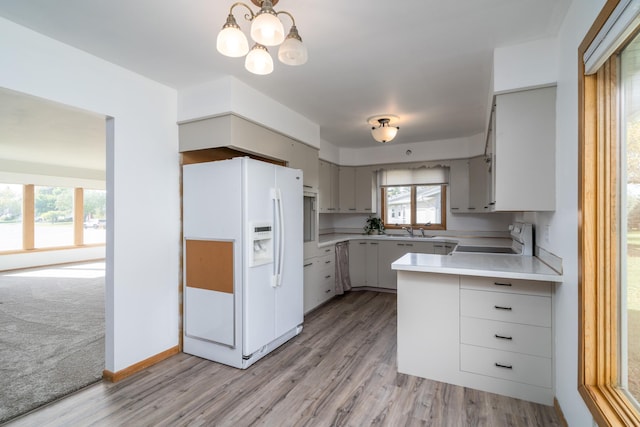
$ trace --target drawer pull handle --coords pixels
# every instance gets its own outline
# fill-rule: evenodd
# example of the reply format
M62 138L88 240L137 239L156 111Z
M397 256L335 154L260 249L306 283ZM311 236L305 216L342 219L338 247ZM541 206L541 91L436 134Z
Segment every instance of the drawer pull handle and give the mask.
M307 267L313 265L313 263L307 263L309 264L304 264L304 267Z
M331 289L328 289L324 292L326 293L330 293L331 291Z
M505 286L510 287L513 285L510 283L506 283L494 282L494 285L499 286Z
M368 243L366 242L359 242L360 245L365 245Z
M496 361L495 365L496 367L508 369L513 369L513 366L511 365L509 365L498 363Z
M502 306L494 305L494 308L498 310L502 310L511 311L512 309L512 307L508 307Z
M325 275L325 279L331 278L331 275L327 275L326 277Z
M331 263L331 260L327 260L326 262L325 260L325 264L327 264Z
M510 336L505 336L497 334L494 334L495 338L507 340L511 340L514 339Z

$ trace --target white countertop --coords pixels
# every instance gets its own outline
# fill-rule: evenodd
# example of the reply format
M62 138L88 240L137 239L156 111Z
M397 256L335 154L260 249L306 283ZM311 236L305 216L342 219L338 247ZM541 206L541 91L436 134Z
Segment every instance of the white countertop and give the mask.
M333 245L339 242L351 240L369 240L392 241L422 241L427 242L431 241L441 243L441 242L457 244L488 246L502 246L507 247L511 246L512 239L508 238L492 237L463 237L442 235L438 235L426 238L416 236L412 238L407 235L395 234L376 235L356 234L336 234L330 234L320 235L319 240L318 247L324 247Z
M408 253L391 264L393 270L463 275L506 278L558 282L562 282L562 276L541 261L537 257L513 255L466 253L455 253L448 255L436 255L428 254Z

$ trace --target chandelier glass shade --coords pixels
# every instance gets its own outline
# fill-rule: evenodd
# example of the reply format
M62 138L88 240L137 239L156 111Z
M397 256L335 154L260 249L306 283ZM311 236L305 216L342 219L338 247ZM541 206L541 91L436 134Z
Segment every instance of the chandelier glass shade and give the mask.
M241 2L234 3L231 7L226 21L217 37L217 49L221 54L231 57L241 57L247 55L245 62L245 68L252 73L262 75L271 73L273 69L273 61L267 50L266 46L279 46L278 59L286 65L302 65L307 62L308 56L307 50L300 37L293 17L289 12L283 11L276 12L273 8L273 0L252 0L255 4L260 4L261 8L257 13L253 12L249 6ZM233 9L238 6L243 6L248 9L249 13L245 14L244 18L251 22L250 35L255 44L249 51L249 42L246 36L240 28L233 14ZM286 15L292 20L292 25L286 37L283 23L279 17L282 13Z
M371 133L373 138L378 142L385 143L392 141L396 137L399 127L390 125L399 119L397 116L389 115L384 116L374 116L367 119L367 122L374 125L371 129Z

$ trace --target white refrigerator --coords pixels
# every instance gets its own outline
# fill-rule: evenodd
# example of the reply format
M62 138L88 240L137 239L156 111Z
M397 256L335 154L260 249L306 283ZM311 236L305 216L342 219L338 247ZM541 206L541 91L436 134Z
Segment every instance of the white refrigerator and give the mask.
M183 348L184 352L242 369L246 368L302 331L303 317L303 188L302 171L246 158L235 158L230 160L202 163L183 166L183 235L184 239L183 316Z

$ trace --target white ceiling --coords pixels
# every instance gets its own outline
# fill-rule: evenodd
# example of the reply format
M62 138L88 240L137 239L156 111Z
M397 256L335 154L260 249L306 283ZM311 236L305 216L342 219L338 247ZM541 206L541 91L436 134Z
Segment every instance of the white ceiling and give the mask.
M319 124L322 139L340 147L370 147L374 144L366 117L386 113L398 115L400 131L393 144L427 141L469 136L484 131L491 77L493 49L555 35L572 0L404 0L392 3L380 0L281 0L274 8L292 13L309 54L309 63L299 67L290 67L275 61L275 71L269 76L255 76L244 70L242 58L227 58L217 53L215 46L216 35L224 23L233 0L112 0L108 1L48 0L3 0L0 4L0 15L10 20L177 89L195 85L229 74ZM241 28L248 29L248 23L242 19L243 7L234 11Z

